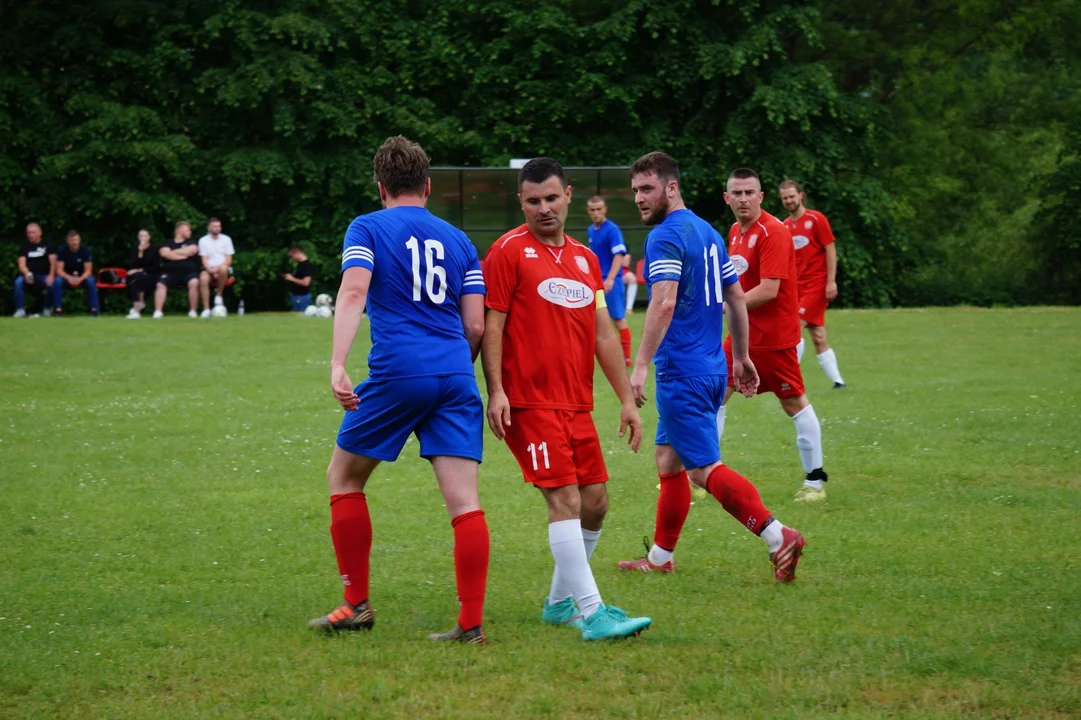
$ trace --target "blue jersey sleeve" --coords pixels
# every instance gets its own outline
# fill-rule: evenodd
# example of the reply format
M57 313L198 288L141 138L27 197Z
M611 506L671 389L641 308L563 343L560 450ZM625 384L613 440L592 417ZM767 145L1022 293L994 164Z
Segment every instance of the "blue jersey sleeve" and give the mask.
M715 240L719 249L720 271L722 282L722 286L726 287L738 281L739 277L729 257L723 238L720 234L715 232Z
M468 255L467 261L468 263L461 291L461 295L470 294L477 294L486 295L486 290L481 265L474 246L466 238L466 244Z
M662 231L651 233L647 240L645 250L645 265L647 269L647 277L650 285L662 281L679 281L682 275L684 250L682 244L674 234Z
M353 267L362 267L374 272L374 240L362 217L357 217L350 225L345 235L343 246L341 272Z
M614 223L611 223L608 240L610 247L610 251L613 257L620 254L628 254L621 231Z

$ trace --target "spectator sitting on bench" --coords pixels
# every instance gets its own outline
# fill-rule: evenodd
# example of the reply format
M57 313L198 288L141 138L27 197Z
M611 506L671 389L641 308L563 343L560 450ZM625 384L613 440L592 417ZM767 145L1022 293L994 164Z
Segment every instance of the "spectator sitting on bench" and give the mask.
M130 319L139 319L147 297L154 289L157 281L159 270L159 249L152 243L150 232L146 229L141 229L138 233L136 242L131 251L126 279L128 294L132 304L132 309L126 317Z
M173 240L164 244L158 251L162 261L162 271L157 281L155 292L155 303L154 320L163 317L163 310L168 288L187 288L190 309L188 315L193 318L198 316L196 311L199 295L199 273L198 244L191 239L192 233L190 224L184 220L176 223Z
M54 300L54 315L61 315L64 286L75 289L85 287L87 291L90 316L98 316L99 306L96 280L93 275L92 255L89 246L82 245L79 233L73 229L68 232L66 238L66 246L59 248L56 255L57 278L53 284Z
M27 242L20 247L17 263L19 274L14 283L15 318L23 318L27 316L25 308L25 294L27 289L36 290L44 295L43 306L43 313L47 316L51 315L52 296L56 270L56 254L49 251L46 244L42 242L42 229L37 223L29 223L26 227Z
M203 305L202 318L210 317L209 291L211 281L215 281L215 306L223 304L223 293L231 273L232 258L235 252L231 238L221 232L222 228L220 220L216 218L210 218L207 225L208 233L198 240L199 254L201 258L203 269L200 275L200 289Z
M303 312L311 302L311 294L310 287L313 269L312 264L301 248L294 244L288 251L289 258L297 265L292 273L283 273L281 277L289 283L290 299L292 310L296 312Z

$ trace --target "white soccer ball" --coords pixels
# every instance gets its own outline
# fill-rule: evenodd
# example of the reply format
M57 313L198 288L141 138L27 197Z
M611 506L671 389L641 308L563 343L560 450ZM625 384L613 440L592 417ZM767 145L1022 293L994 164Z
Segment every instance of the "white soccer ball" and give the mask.
M212 316L220 318L227 317L228 313L227 308L223 305L217 305L213 307L211 312Z
M332 317L333 313L329 306L320 306L318 309L318 317L324 318L328 318Z
M313 317L318 316L319 308L314 305L309 305L304 311L304 315L308 317Z
M316 305L320 307L326 307L330 306L332 302L332 297L328 294L324 293L318 295L316 299Z

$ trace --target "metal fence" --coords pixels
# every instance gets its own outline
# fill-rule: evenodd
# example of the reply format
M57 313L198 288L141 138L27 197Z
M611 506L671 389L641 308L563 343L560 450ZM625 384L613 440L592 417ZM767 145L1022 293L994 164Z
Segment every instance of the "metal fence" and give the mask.
M508 230L521 225L524 219L517 197L518 170L510 168L436 167L431 170L432 193L428 205L430 211L464 231L483 254L494 241ZM591 223L585 206L590 196L599 195L605 198L608 208L608 217L621 228L629 251L635 260L639 259L648 229L642 225L630 188L629 167L610 166L568 167L564 169L573 191L565 232L587 245L586 227Z

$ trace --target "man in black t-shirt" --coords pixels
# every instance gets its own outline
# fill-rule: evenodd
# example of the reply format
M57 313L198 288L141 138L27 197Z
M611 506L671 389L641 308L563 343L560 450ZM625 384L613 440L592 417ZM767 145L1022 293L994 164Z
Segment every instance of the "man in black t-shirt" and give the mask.
M56 257L42 240L42 229L37 223L31 223L26 226L27 242L20 247L17 263L19 275L14 282L14 297L16 309L14 317L21 318L28 316L25 310L26 290L45 294L44 311L47 316L51 311L52 289L55 278Z
M96 281L93 275L93 267L91 250L88 246L82 245L79 233L74 229L67 232L66 245L58 249L56 255L57 278L53 284L54 304L54 315L61 315L63 292L65 287L74 289L83 288L87 289L90 314L96 317L99 313L99 305Z
M282 276L289 284L291 308L297 312L303 312L311 302L310 286L312 279L312 264L299 246L293 244L288 251L289 257L297 265L292 273L283 273Z
M161 273L158 279L155 294L155 303L154 320L163 317L163 309L168 289L187 287L190 309L188 315L193 318L198 317L196 310L199 294L200 261L198 257L198 243L192 239L191 225L185 221L176 222L173 241L163 243L159 251L161 258Z

